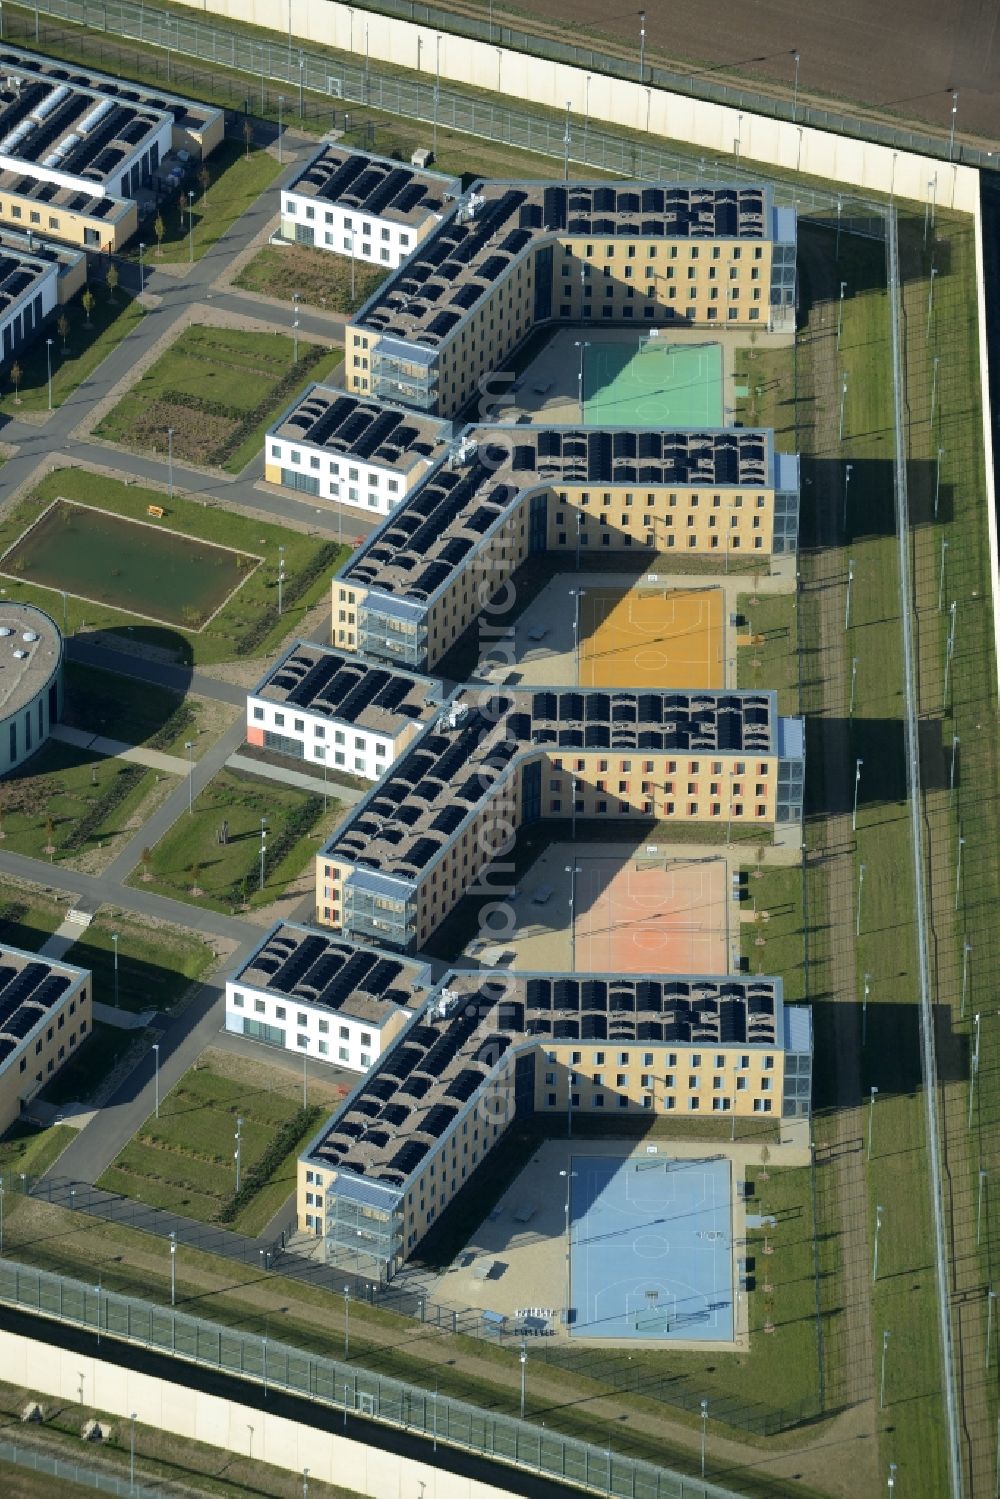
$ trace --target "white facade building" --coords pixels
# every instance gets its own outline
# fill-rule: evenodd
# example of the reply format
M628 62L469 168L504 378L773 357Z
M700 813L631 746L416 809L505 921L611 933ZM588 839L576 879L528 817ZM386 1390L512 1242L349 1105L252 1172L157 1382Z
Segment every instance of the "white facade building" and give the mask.
M365 1073L425 999L431 985L429 966L339 940L297 924L283 923L272 929L241 970L226 982L225 1024L226 1030L312 1059Z
M436 172L418 170L401 162L334 144L322 145L300 174L281 194L281 233L284 238L352 257L388 270L397 268L435 225L462 189L459 180Z
M378 402L347 395L342 388L313 384L279 418L268 431L265 444L265 479L285 487L356 509L369 516L387 516L420 480L446 457L451 439L452 424Z
M247 698L247 743L373 781L380 778L438 709L442 698L438 683L312 643L296 641Z
M62 711L63 638L54 621L36 606L4 602L0 603L0 775L8 773L20 765L43 746Z

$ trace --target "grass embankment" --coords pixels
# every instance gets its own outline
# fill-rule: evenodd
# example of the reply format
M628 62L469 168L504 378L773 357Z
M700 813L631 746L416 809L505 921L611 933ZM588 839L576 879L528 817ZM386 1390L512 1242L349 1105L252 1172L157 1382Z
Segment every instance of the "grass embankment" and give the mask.
M60 722L67 726L149 749L186 757L186 743L191 742L196 760L212 741L205 727L208 703L152 684L68 660L64 666L64 701Z
M50 365L52 376L52 408L61 406L135 328L143 316L143 308L126 291L99 286L90 292L94 300L89 315L81 302L86 290L78 293L60 309L57 317L30 346L19 352L15 362L21 376L16 381L13 377L14 364L9 364L4 373L4 392L0 399L0 411L12 418L47 410L49 403L48 376Z
M98 424L95 435L137 452L152 452L163 458L168 453L168 431L172 430L173 458L238 474L261 451L267 426L310 380L325 378L342 361L343 353L305 340L296 340L278 332L262 332L206 326L192 326L183 330L174 342Z
M327 593L330 577L347 551L322 537L242 515L217 505L176 495L168 500L162 491L130 484L82 469L59 468L44 477L30 494L0 516L0 553L6 551L55 499L60 496L145 523L149 505L165 506L167 513L162 524L181 535L216 543L263 559L202 630L158 626L120 609L68 596L64 604L59 588L39 586L27 573L5 581L8 599L37 604L63 625L67 634L101 631L122 633L132 643L154 648L172 661L191 666L272 653L297 627L310 608ZM284 547L283 613L277 614L278 546ZM150 546L150 568L157 566L155 547Z
M200 1064L190 1070L160 1104L159 1118L149 1118L96 1184L100 1187L205 1222L222 1222L250 1236L258 1235L294 1189L297 1154L317 1126L322 1106L302 1106L301 1096L283 1097L279 1092L221 1075ZM240 1119L241 1183L237 1196L234 1163L234 1140Z
M339 805L332 797L325 812L322 796L232 770L222 769L195 799L191 813L178 819L132 876L129 882L173 898L223 912L269 904L306 871L322 838L332 832L339 817ZM263 881L260 860L262 822L266 823ZM228 824L227 843L219 840L222 823Z
M304 305L316 307L327 312L349 314L361 307L389 273L359 261L354 263L353 279L350 258L321 248L291 243L263 247L234 278L234 286L291 303L296 292Z

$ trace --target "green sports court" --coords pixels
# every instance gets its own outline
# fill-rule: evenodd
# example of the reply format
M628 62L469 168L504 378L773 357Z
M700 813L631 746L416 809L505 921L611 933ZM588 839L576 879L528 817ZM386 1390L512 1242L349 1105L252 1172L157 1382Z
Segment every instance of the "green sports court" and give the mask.
M657 428L717 428L723 426L723 357L720 343L677 343L656 335L638 340L592 342L584 353L584 407L587 426L645 426Z

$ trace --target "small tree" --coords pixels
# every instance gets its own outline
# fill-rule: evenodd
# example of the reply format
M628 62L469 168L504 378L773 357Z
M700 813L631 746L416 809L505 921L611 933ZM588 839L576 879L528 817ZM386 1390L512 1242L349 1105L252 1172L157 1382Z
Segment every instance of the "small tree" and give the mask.
M247 116L243 122L243 134L246 146L246 159L249 159L251 145L253 141L254 130L252 122Z
M766 1167L770 1159L770 1153L769 1148L766 1144L761 1147L760 1154L760 1158L762 1169L760 1173L760 1180L765 1181L769 1179L768 1173Z
M67 351L67 342L70 329L70 323L67 315L64 311L60 316L57 323L57 329L62 341L62 351L64 355Z
M201 872L201 867L199 863L195 862L190 866L191 888L193 894L199 892L199 880Z
M198 173L198 180L202 189L203 201L207 206L208 200L208 192L211 182L211 174L207 166L203 164Z
M152 859L152 849L148 846L143 848L141 855L142 873L143 880L149 880L150 876L150 867Z
M112 263L108 268L106 278L109 291L109 300L115 301L115 294L120 279L117 267Z
M11 368L10 376L15 392L15 404L20 405L19 387L23 377L23 372L19 363L15 361Z
M157 241L157 248L156 253L158 257L162 257L162 242L165 232L165 225L162 216L158 213L154 223L154 231Z
M85 325L88 329L92 327L91 315L95 304L95 298L88 285L85 289L82 296L81 301L85 314Z

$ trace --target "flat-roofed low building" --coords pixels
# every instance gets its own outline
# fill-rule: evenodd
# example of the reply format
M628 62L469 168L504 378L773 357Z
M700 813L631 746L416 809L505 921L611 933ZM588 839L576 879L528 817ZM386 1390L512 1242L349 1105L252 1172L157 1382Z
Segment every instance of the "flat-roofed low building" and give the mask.
M763 429L658 429L512 425L465 428L449 453L348 560L332 583L333 638L337 646L431 671L531 554L546 551L561 555L644 553L713 558L720 563L749 558L762 561L797 550L799 510L799 458L775 451L773 431Z
M780 977L574 974L570 975L452 971L305 1149L298 1162L298 1221L301 1229L324 1237L327 1260L383 1282L396 1272L474 1172L488 1160L514 1121L548 1113L560 1121L579 1112L611 1121L643 1117L808 1119L810 1113L813 1039L810 1007L785 1005Z
M136 194L143 183L153 179L168 151L182 147L197 155L208 155L223 138L224 112L161 91L86 70L0 44L0 222L96 251L115 252L135 233L138 225Z
M248 696L247 704L247 739L250 744L372 780L378 780L437 713L443 698L441 683L311 643L297 640Z
M454 206L461 194L461 180L331 142L322 144L281 195L281 231L285 239L336 252L389 269L396 269Z
M50 616L36 606L2 600L0 604L0 775L8 774L42 748L62 714L64 643L60 630Z
M775 692L504 688L459 691L347 817L316 856L316 920L356 940L372 940L404 951L419 950L459 901L472 888L522 825L544 818L593 818L613 824L623 817L656 822L801 827L805 747L802 719L779 716Z
M367 517L389 515L411 490L445 458L451 444L452 424L414 412L346 395L341 388L312 384L269 429L265 441L265 479L360 512Z
M429 967L367 947L357 947L295 923L279 923L270 931L244 965L226 984L225 1027L231 1032L320 1061L366 1072L425 1000L431 987Z
M86 283L86 257L83 252L0 226L0 365L9 369L20 350L36 340L44 323Z
M11 1127L38 1092L52 1081L64 1064L73 1058L92 1028L92 976L90 971L7 946L0 946L0 1135Z
M672 325L736 330L771 329L794 335L796 218L795 209L775 204L771 187L758 183L724 183L479 181L400 268L375 291L345 329L345 387L351 392L393 400L444 416L454 416L479 394L483 383L538 327L574 323L664 329Z

